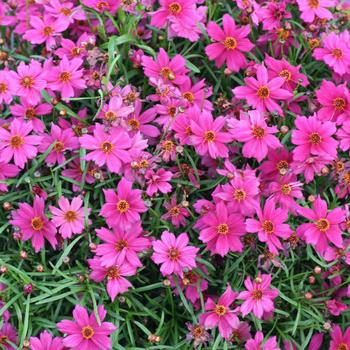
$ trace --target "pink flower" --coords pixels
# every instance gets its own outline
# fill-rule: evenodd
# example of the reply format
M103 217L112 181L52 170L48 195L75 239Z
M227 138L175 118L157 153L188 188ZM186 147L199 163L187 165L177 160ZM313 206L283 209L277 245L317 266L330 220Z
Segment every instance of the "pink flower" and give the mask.
M45 330L44 332L40 333L39 338L37 337L30 337L30 349L33 350L62 350L63 348L62 338L58 337L53 337L49 332Z
M29 135L33 128L31 123L22 122L17 119L13 119L8 130L0 127L0 161L2 162L9 163L13 157L15 163L19 168L23 169L28 160L33 158L37 155L37 150L36 145L40 144L42 137L40 136Z
M109 12L112 14L116 12L120 5L120 0L83 0L82 3L86 6L92 8L100 13Z
M41 100L41 91L45 88L47 84L45 76L46 76L46 72L44 72L41 65L38 61L32 60L29 65L25 65L22 61L17 68L17 73L12 73L13 83L13 90L17 96L25 98L30 104L34 105L38 104Z
M95 124L94 135L83 135L80 139L81 148L82 147L88 150L93 150L84 158L87 160L92 160L100 167L106 164L108 169L110 171L118 174L123 164L131 161L129 150L131 146L131 140L126 131L120 128L111 128L108 133L104 131L104 126L100 124Z
M119 230L113 230L113 232L105 228L97 229L97 235L103 242L96 247L96 254L100 256L100 263L102 266L109 267L115 265L121 265L125 263L135 267L141 267L142 265L137 253L144 251L150 247L150 242L148 238L142 236L142 228L138 225L134 225L132 230L127 231Z
M191 128L192 134L190 139L198 153L203 156L209 153L210 157L214 159L221 157L228 158L228 149L225 144L232 141L232 138L230 134L221 130L224 128L225 122L225 117L219 117L214 120L210 112L203 112L197 119L191 121Z
M337 86L331 81L323 80L320 89L316 93L317 98L318 102L322 105L322 108L317 111L318 117L321 121L326 121L328 120L337 122L337 124L341 124L342 122L350 117L350 94L348 89L346 85L342 84Z
M281 77L277 77L269 80L267 68L263 65L259 65L257 69L257 79L250 77L244 79L246 86L239 86L232 90L236 98L246 99L249 105L261 112L269 111L270 112L276 112L283 116L283 112L280 106L274 101L286 100L292 98L293 94L287 90L281 88L285 81L285 79Z
M20 169L16 166L12 164L8 164L0 161L0 191L2 192L6 192L8 191L7 184L2 182L4 181L2 180L7 180L5 179L16 177L20 171Z
M156 62L152 58L145 55L142 58L142 67L143 65L145 75L150 78L162 79L166 83L171 83L176 85L180 85L184 83L187 79L187 75L188 71L185 67L185 61L184 57L178 54L174 58L170 60L168 55L164 49L160 48L158 56Z
M297 229L297 234L301 237L306 240L306 243L314 245L317 251L321 254L327 249L329 242L331 242L337 247L341 248L343 242L342 237L342 233L339 226L345 219L345 211L338 207L328 212L327 203L318 196L313 204L313 209L300 207L298 211L300 215L312 221L312 223L307 223L300 225Z
M172 173L171 172L161 168L162 169L159 169L155 172L151 169L146 172L145 177L147 187L146 192L148 196L152 196L159 191L159 192L163 193L167 193L171 191L172 187L169 183L172 177Z
M187 233L182 233L177 237L172 233L168 231L164 231L161 236L161 240L156 240L152 242L154 252L151 258L156 264L161 264L160 270L163 276L170 275L173 273L183 278L183 269L191 269L197 266L195 261L196 255L199 249L188 245L189 241Z
M345 311L348 310L348 306L345 304L341 302L341 300L334 299L330 299L325 302L325 303L328 310L333 316L338 316Z
M209 22L207 29L210 38L216 42L205 47L205 51L210 60L215 60L216 66L221 67L226 62L227 66L231 71L236 72L245 67L247 63L244 53L251 51L254 46L246 37L250 34L250 26L248 25L241 27L237 27L233 18L226 13L223 17L223 30L214 22Z
M301 12L301 19L308 23L312 23L316 17L329 20L333 18L332 13L326 7L334 7L336 3L332 0L297 0L298 5Z
M182 94L183 99L184 98L188 108L191 107L196 107L208 111L212 111L213 107L211 101L207 99L212 95L212 87L210 86L206 87L204 78L194 84L191 81L191 79L187 79L186 82L179 86L179 89Z
M95 257L92 259L88 259L89 266L93 270L90 274L91 279L96 282L100 282L107 278L106 290L112 301L114 301L117 295L125 293L132 285L124 276L132 276L136 274L136 266L129 265L125 262L119 265L113 265L109 267L106 267L101 264L101 257Z
M185 218L190 216L190 215L187 209L182 206L177 204L176 195L172 195L170 202L168 201L164 201L164 205L163 205L167 210L167 211L161 218L164 220L170 220L173 226L174 225L177 229L181 226L185 226L186 224L186 220Z
M337 135L338 140L340 140L339 145L340 149L344 151L346 151L350 149L350 121L345 121L342 123L342 127L339 129L338 130L336 135Z
M232 291L231 286L228 285L226 290L220 297L216 304L209 296L205 304L205 313L201 314L199 317L200 324L204 325L208 329L212 329L218 326L220 335L225 339L229 339L232 333L232 329L239 327L239 320L234 312L230 307L233 303L236 298L238 293Z
M343 242L343 243L341 247L334 247L328 246L325 252L324 251L323 258L328 262L333 262L337 260L340 260L344 262L348 265L350 265L350 251L347 250L347 247L350 246L350 240L348 239ZM344 229L342 226L341 224L341 228Z
M246 350L281 350L278 346L277 340L276 336L269 338L265 341L264 340L264 335L262 332L258 331L253 339L250 339L246 342L245 347Z
M324 333L317 333L312 337L308 347L308 350L319 350L321 347L323 343L323 341Z
M106 203L102 207L100 213L106 220L107 224L111 227L126 229L140 220L140 214L147 210L141 197L141 190L132 190L132 183L123 178L119 182L117 188L117 193L110 189L103 189L106 200Z
M317 60L322 60L337 73L340 75L343 75L349 71L350 49L349 44L350 40L349 31L345 31L338 35L334 31L327 35L325 33L322 38L322 42L323 48L315 48L313 55Z
M273 31L273 30L281 28L283 26L281 22L283 20L292 18L291 13L286 10L287 3L283 2L267 2L264 6L259 9L259 16L263 25L263 30L269 30Z
M269 180L275 179L279 179L281 175L285 175L290 169L290 164L292 161L292 157L290 153L283 147L276 150L269 149L267 157L269 158L263 162L259 167L259 171L260 170L264 179Z
M199 239L203 242L207 244L207 248L210 250L212 254L218 254L225 257L229 251L236 252L242 252L244 246L239 238L246 233L245 228L244 219L240 214L230 213L229 212L225 203L221 201L215 206L215 211L211 211L204 215L200 220L200 234ZM199 227L195 225L194 228Z
M45 15L41 18L37 16L31 16L30 20L30 24L32 28L26 31L23 38L33 44L41 44L46 43L46 49L49 51L53 49L56 45L56 37L62 32L66 30L69 24L65 21L59 18L55 19L49 15Z
M329 121L324 122L324 123L317 119L316 115L307 118L299 116L296 118L295 123L296 128L292 132L292 143L296 146L293 152L293 159L299 161L304 161L311 156L320 156L324 155L334 159L337 157L337 141L331 137L336 132L336 128L335 124Z
M72 97L77 96L77 90L86 88L85 81L83 77L83 69L80 69L84 61L80 58L73 58L70 62L65 55L60 62L58 66L48 69L47 74L48 87L55 91L60 91L62 98L68 98Z
M19 203L19 209L12 212L12 220L9 221L12 225L17 227L21 230L22 240L25 241L32 239L32 245L36 253L40 251L44 246L44 239L47 239L53 248L57 246L56 231L55 226L49 221L44 212L44 205L45 207L44 199L37 196L34 199L33 207L26 203Z
M110 99L109 103L104 105L99 115L101 119L105 120L105 121L111 125L116 126L125 118L129 115L134 111L134 107L130 106L125 106L123 102L123 99L119 96L115 96Z
M350 327L348 327L344 333L343 335L340 326L334 324L333 329L331 335L332 339L330 343L330 345L329 350L340 350L345 349L343 350L350 348Z
M8 73L10 72L6 70L0 70L0 104L4 103L9 104L11 103L13 99L13 95L15 95L16 91L13 85L12 74Z
M50 211L53 215L52 221L57 228L59 228L59 232L64 239L73 237L71 236L82 233L84 228L84 221L85 217L82 198L74 196L70 204L68 199L62 196L58 201L59 209L53 206L49 206Z
M0 329L0 346L4 348L6 350L14 350L15 348L14 346L7 342L7 340L15 344L17 344L17 332L15 328L9 323L5 321Z
M244 317L251 312L258 318L261 319L264 313L270 313L274 311L274 307L273 300L279 295L279 291L276 289L270 288L271 280L271 275L263 274L256 277L253 282L250 277L247 277L244 282L244 284L247 290L239 293L238 298L244 300L243 304L240 307L240 311Z
M268 149L275 149L282 146L277 137L273 136L273 134L278 132L277 126L268 127L264 118L264 115L258 111L249 111L247 116L246 114L241 115L241 119L239 121L235 119L231 119L229 123L231 133L236 140L240 142L245 142L242 150L244 157L255 158L260 162L265 158L268 153Z
M261 242L266 242L268 246L269 251L274 254L278 254L278 250L284 249L283 248L279 238L286 239L291 235L293 231L291 229L288 224L284 224L288 219L288 209L276 208L274 199L269 198L265 204L264 209L257 207L257 212L258 220L252 219L247 219L246 224L246 231L253 233L258 233L258 237Z
M112 349L112 343L109 337L117 328L110 322L103 322L107 313L103 305L100 305L97 312L101 323L98 322L94 313L89 316L85 308L80 305L76 305L73 311L73 316L75 321L65 320L62 321L57 324L59 331L68 335L63 340L64 346L73 350L78 350L82 349L87 350L108 350Z

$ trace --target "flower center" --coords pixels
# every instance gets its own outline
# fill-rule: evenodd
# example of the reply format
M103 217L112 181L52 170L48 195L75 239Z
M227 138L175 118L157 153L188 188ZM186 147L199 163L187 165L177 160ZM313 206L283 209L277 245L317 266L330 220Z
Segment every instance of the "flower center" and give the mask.
M119 252L123 250L123 249L128 247L128 242L125 240L122 239L118 241L115 246L116 251Z
M281 186L281 190L282 194L287 195L289 195L291 193L292 189L291 185L289 184L284 184Z
M337 111L344 111L346 107L346 102L344 98L338 97L333 100L332 104Z
M227 36L223 42L224 45L226 49L233 50L237 47L237 40L234 38L230 36L228 36L228 38Z
M282 172L286 172L289 166L289 164L286 160L283 160L279 161L276 165L277 170L281 173Z
M45 28L44 26L43 33L45 36L49 36L54 33L54 31L52 27L48 26L46 26Z
M192 92L188 91L189 92L185 92L183 95L183 97L191 103L194 101L194 96Z
M65 147L64 143L60 141L56 141L56 142L54 146L54 150L58 153L62 152L63 151Z
M185 272L183 282L188 285L189 284L196 284L198 282L199 278L199 277L194 271L190 271L186 273ZM185 279L185 283L184 281Z
M240 202L241 201L246 199L246 192L242 189L236 189L234 192L234 198L235 200Z
M261 86L260 88L259 86L257 93L258 97L262 99L266 99L269 98L270 94L270 92L267 86Z
M22 77L21 84L22 86L26 88L31 88L34 84L34 79L32 77L28 76L27 76L23 78Z
M143 169L147 169L149 167L149 163L147 159L144 159L139 162L139 167Z
M227 308L223 305L216 305L215 308L215 313L219 316L224 316L227 312Z
M269 220L265 220L262 225L263 230L267 233L270 234L274 232L274 226L273 222Z
M107 274L107 279L109 280L114 279L118 279L120 276L120 270L118 266L113 266L109 268Z
M36 113L35 108L31 107L28 107L25 113L26 118L29 120L31 120L35 118L36 117Z
M71 211L67 211L64 215L65 220L68 222L72 222L76 220L77 218L77 213L75 211L69 210Z
M106 141L102 143L101 148L103 152L103 153L110 154L113 149L113 144L111 142L107 141Z
M229 228L227 224L219 224L217 228L217 233L223 235L224 235L228 234L229 230Z
M38 217L34 217L31 221L31 225L32 227L35 231L39 231L43 228L44 224L43 219L42 221L41 217L36 216Z
M5 335L1 335L0 338L0 344L7 345L8 336Z
M345 343L342 343L338 344L336 349L339 350L349 350L349 348L347 344Z
M174 2L170 4L169 3L168 10L172 15L177 15L182 11L182 7L180 3L176 2Z
M110 7L108 2L104 1L101 1L96 4L96 8L100 11L108 10L109 8Z
M205 141L209 142L213 142L214 141L216 136L214 132L215 131L210 130L208 131L206 131L204 135L204 137Z
M292 75L290 71L286 69L285 69L283 70L279 73L279 75L280 77L285 78L286 82L287 81L291 80Z
M131 119L129 119L128 122L129 126L134 130L138 130L140 127L140 123L137 119L133 118Z
M170 106L168 109L168 113L172 118L175 117L177 110L178 109L174 106Z
M348 186L350 183L350 172L346 172L343 176L344 181Z
M252 131L253 136L260 139L264 137L265 133L265 131L262 127L256 126L255 126Z
M59 11L66 16L70 16L72 14L72 10L68 8L63 8Z
M319 8L320 4L319 5L319 0L309 0L308 3L310 7L311 8L315 9Z
M4 83L0 83L0 93L4 93L7 92L8 88L6 84Z
M172 70L168 67L163 67L160 72L160 75L165 79L173 80L175 79L175 75Z
M64 72L62 72L59 77L59 79L63 82L68 82L70 81L72 76L70 72L66 71Z
M92 327L90 326L86 326L82 328L81 333L83 337L83 338L88 340L92 338L94 335L94 331Z
M342 50L338 49L334 49L332 50L332 54L335 58L339 59L343 57L343 53Z
M117 209L120 213L124 213L128 211L129 207L130 207L128 202L125 200L120 200L117 204Z
M317 145L321 143L322 139L320 135L317 133L315 132L310 134L309 139L312 144Z
M104 117L106 120L111 122L116 120L117 118L117 114L115 112L111 111L107 111L104 116Z
M179 207L175 206L176 207L172 207L169 211L169 214L174 217L176 217L180 215L180 211Z
M193 134L190 126L189 126L185 128L185 134L188 136L194 135Z
M173 150L174 146L173 142L169 140L169 141L164 142L163 147L164 150L168 152L171 152Z
M180 251L176 248L171 248L169 251L169 256L170 260L175 261L178 259L180 255Z
M11 137L10 142L11 147L17 149L24 144L24 138L23 138L20 136L16 135L16 136Z
M198 325L193 328L191 332L194 338L199 338L203 335L204 331L204 328L202 326Z
M317 220L315 224L318 229L322 232L324 233L325 232L329 230L330 226L330 222L326 218L322 218L322 219Z
M255 300L261 300L263 294L261 290L256 289L252 291L252 298Z

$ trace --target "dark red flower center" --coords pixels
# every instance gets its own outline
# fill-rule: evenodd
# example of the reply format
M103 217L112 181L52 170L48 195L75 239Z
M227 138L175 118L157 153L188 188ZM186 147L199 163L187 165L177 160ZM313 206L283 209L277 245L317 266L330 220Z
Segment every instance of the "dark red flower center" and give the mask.
M74 211L70 210L66 212L65 211L64 218L67 222L72 222L76 220L77 218L77 213Z
M344 98L338 97L333 100L332 104L337 111L344 111L346 107L346 102Z
M24 144L24 140L23 137L17 135L12 137L11 136L10 143L10 144L12 147L17 149L18 148Z
M176 248L171 248L169 251L169 256L170 260L174 261L178 260L178 259L180 255L180 251Z
M263 230L267 233L270 234L274 232L274 226L273 222L269 220L265 220L262 225Z
M31 220L31 224L32 228L36 231L40 231L43 227L44 226L44 222L41 218L41 217L36 216L38 217L35 217Z
M258 126L255 126L252 131L252 133L255 138L259 138L260 139L264 137L265 135L265 131L262 127Z
M266 86L260 86L257 91L257 93L258 97L262 99L266 99L269 98L270 94L270 91L268 87Z

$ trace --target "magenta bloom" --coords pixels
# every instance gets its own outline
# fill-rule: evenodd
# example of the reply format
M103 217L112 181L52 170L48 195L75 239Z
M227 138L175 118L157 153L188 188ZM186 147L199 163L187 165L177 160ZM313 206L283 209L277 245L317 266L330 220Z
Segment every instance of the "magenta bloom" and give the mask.
M344 151L346 151L350 149L350 121L346 121L342 123L342 127L337 131L337 138L340 140L339 145L340 149Z
M40 333L39 338L37 337L31 337L30 340L30 349L33 350L61 350L63 349L63 345L62 338L58 337L53 337L49 332L45 330L44 332Z
M214 22L209 22L207 29L210 38L216 42L206 47L205 51L210 60L215 60L216 66L221 67L226 62L227 66L231 71L236 72L245 67L247 63L244 53L251 51L254 46L246 37L250 34L250 24L243 27L237 27L233 18L226 13L223 17L223 30Z
M135 267L141 267L142 264L137 254L151 247L150 246L150 242L148 238L142 236L142 230L140 226L134 225L132 230L127 231L117 230L113 230L113 232L105 228L97 229L97 236L104 242L97 246L96 254L100 256L100 263L102 266L109 267L115 265L121 265L125 263Z
M16 91L15 89L14 91L13 85L12 74L8 72L10 71L4 70L0 70L0 104L4 103L9 104L11 103L13 99L13 95L15 95Z
M211 251L212 254L218 254L225 257L229 251L236 252L242 252L243 246L240 237L246 234L244 220L240 214L230 213L228 210L226 205L221 201L216 206L215 211L211 211L204 215L200 220L200 234L199 239L203 242L207 244L207 248ZM195 225L194 228L199 227Z
M132 190L132 183L123 178L119 182L117 188L117 193L110 189L103 189L106 200L106 203L102 207L100 213L106 220L107 224L111 227L126 229L140 220L140 214L147 210L141 197L141 190Z
M108 169L110 171L118 174L123 164L131 161L129 150L131 146L131 140L127 132L120 128L111 128L109 133L105 132L104 126L100 124L95 124L94 135L83 135L80 139L81 148L82 147L88 150L93 150L84 158L87 160L92 160L100 167L106 164Z
M264 313L270 313L274 311L274 305L273 300L279 295L279 291L276 289L270 288L271 280L271 275L263 274L256 277L253 282L250 277L247 277L244 282L244 284L247 290L239 293L238 298L244 300L243 304L240 306L240 310L243 316L243 317L247 315L251 312L258 318L261 319Z
M256 158L259 162L263 160L268 153L268 149L275 149L281 147L281 143L276 136L272 136L279 131L276 126L268 127L264 118L264 115L258 111L249 111L247 115L242 115L240 120L232 119L229 124L231 133L236 140L240 142L245 142L242 151L244 156L250 158Z
M172 195L170 202L168 201L164 201L164 207L165 207L167 211L161 218L164 220L170 220L173 226L174 225L177 229L181 226L185 226L186 224L186 217L190 216L190 215L187 209L182 206L177 204L176 195Z
M261 242L266 242L268 246L269 251L274 254L278 254L278 250L283 248L279 238L286 239L291 235L293 231L291 229L288 224L283 223L288 220L288 209L276 208L274 199L269 198L265 203L264 210L259 207L256 209L257 211L258 220L252 219L247 219L246 224L246 231L253 233L258 233L258 237Z
M117 328L110 322L103 322L107 313L102 304L98 308L98 314L102 324L98 324L95 314L93 313L89 316L85 308L80 305L76 305L73 311L73 316L75 321L65 320L62 321L57 324L59 331L68 335L63 340L64 347L74 350L108 350L112 349L112 343L109 337Z
M17 343L17 334L16 330L10 323L6 322L5 321L0 329L0 347L1 347L6 350L14 350L15 348L5 340L8 340L16 345Z
M230 134L222 131L225 124L225 117L219 117L214 120L210 112L203 112L197 120L191 120L191 128L192 134L190 139L194 146L197 152L201 155L205 155L209 153L210 157L215 159L219 157L228 157L228 149L225 143L231 142L232 138Z
M46 87L47 83L45 78L46 74L43 70L42 66L38 61L32 60L29 65L25 65L22 61L17 68L17 73L12 73L13 77L13 89L16 95L27 99L28 103L35 105L41 101L41 91Z
M264 334L259 331L255 334L254 338L248 340L245 345L245 349L248 350L281 350L278 346L277 340L276 336L269 338L264 341Z
M268 71L264 65L260 65L257 69L257 79L250 77L244 79L246 86L239 86L232 90L236 98L246 99L248 104L264 114L265 111L276 112L283 116L283 112L281 108L275 101L287 100L294 96L293 94L287 90L281 88L285 82L285 78L279 77L273 78L270 80L268 76Z
M117 126L121 121L124 118L134 111L134 109L132 106L128 106L124 105L123 100L120 96L115 96L110 99L109 103L104 105L99 115L101 119L103 119L108 123L109 123L114 126Z
M152 242L154 252L151 258L156 264L161 264L160 270L163 276L170 275L174 273L182 278L184 269L191 269L196 267L196 260L195 262L196 255L199 249L192 246L188 246L189 241L187 233L182 233L177 237L172 233L168 231L164 231L161 236L161 240L156 240Z
M297 146L293 151L293 159L299 161L304 161L311 156L321 156L323 155L333 159L337 158L337 146L338 142L331 136L336 133L336 128L335 124L329 121L322 123L316 115L308 118L299 116L296 118L295 123L296 128L292 132L292 143Z
M179 85L183 84L187 79L187 75L188 71L185 67L185 61L184 57L178 54L174 58L170 60L168 55L164 49L160 48L158 56L156 62L152 58L145 55L142 58L142 67L143 65L145 75L150 78L162 79L166 83L170 83L174 84Z
M5 192L7 192L8 191L7 184L2 182L7 179L10 178L16 177L20 171L20 169L16 166L12 164L8 164L3 162L0 162L0 191Z
M120 0L103 0L105 1L97 0L83 0L82 3L86 6L92 8L100 13L109 12L113 14L116 12L120 5Z
M19 209L12 212L12 220L9 221L12 225L17 227L21 230L22 240L25 241L32 239L32 245L36 253L40 251L44 246L44 239L47 239L53 248L57 246L56 231L55 226L49 221L44 212L44 205L45 207L44 199L37 196L34 199L33 207L26 203L19 203Z
M74 196L70 204L68 199L62 196L58 201L59 209L53 206L48 207L53 215L52 221L57 228L59 228L59 232L64 239L73 237L73 235L82 233L84 226L84 221L85 217L82 198Z
M70 60L65 56L64 56L57 67L51 67L46 71L47 75L48 87L55 91L60 91L62 98L68 98L72 97L77 96L77 90L86 88L85 81L83 77L83 69L80 69L84 61L80 58L74 58Z
M333 18L332 14L327 8L335 6L335 2L332 0L297 0L298 5L301 12L301 19L308 23L312 23L316 17L329 20Z
M89 266L93 270L90 274L91 279L96 282L100 282L107 278L106 288L107 292L113 302L117 295L125 293L132 285L124 276L132 276L136 274L136 267L129 265L125 262L120 265L113 265L109 267L106 267L101 264L101 257L95 257L92 259L88 259Z
M337 247L341 248L343 243L341 230L339 226L345 219L345 214L344 210L338 207L328 212L327 203L318 196L313 204L313 209L300 207L298 211L300 215L314 222L311 223L306 223L299 226L297 230L298 235L305 239L306 243L314 245L317 251L321 254L327 249L329 242L331 242Z
M332 339L330 343L330 345L329 350L345 350L350 348L350 327L348 327L344 333L343 335L341 329L338 325L334 325L333 328L331 335Z
M159 191L159 192L163 193L167 193L171 191L172 187L169 183L172 177L172 173L161 168L162 169L158 169L155 173L153 170L148 170L145 175L145 178L147 186L146 192L148 196L152 196Z
M337 86L331 81L323 80L320 89L316 93L317 98L318 102L323 106L317 113L318 117L321 121L326 121L328 120L337 122L337 124L341 124L345 120L349 119L350 115L350 94L348 89L346 85L344 84Z
M236 298L238 293L232 291L231 286L228 285L226 290L220 297L216 304L209 296L205 304L205 311L208 311L199 316L200 325L201 323L208 329L212 329L218 326L220 335L225 339L229 339L232 334L232 329L239 327L239 320L237 316L234 312L230 307L233 303Z

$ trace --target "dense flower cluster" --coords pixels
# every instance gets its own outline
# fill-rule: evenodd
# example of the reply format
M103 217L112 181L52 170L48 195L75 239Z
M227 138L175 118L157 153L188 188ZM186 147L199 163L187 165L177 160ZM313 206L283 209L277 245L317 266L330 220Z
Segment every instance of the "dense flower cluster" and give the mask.
M100 350L147 347L149 343L185 349L190 341L195 347L278 350L317 349L350 350L350 286L349 282L350 256L350 89L350 6L341 0L242 0L232 1L174 0L9 0L0 2L0 196L2 200L0 272L0 348L42 350Z

